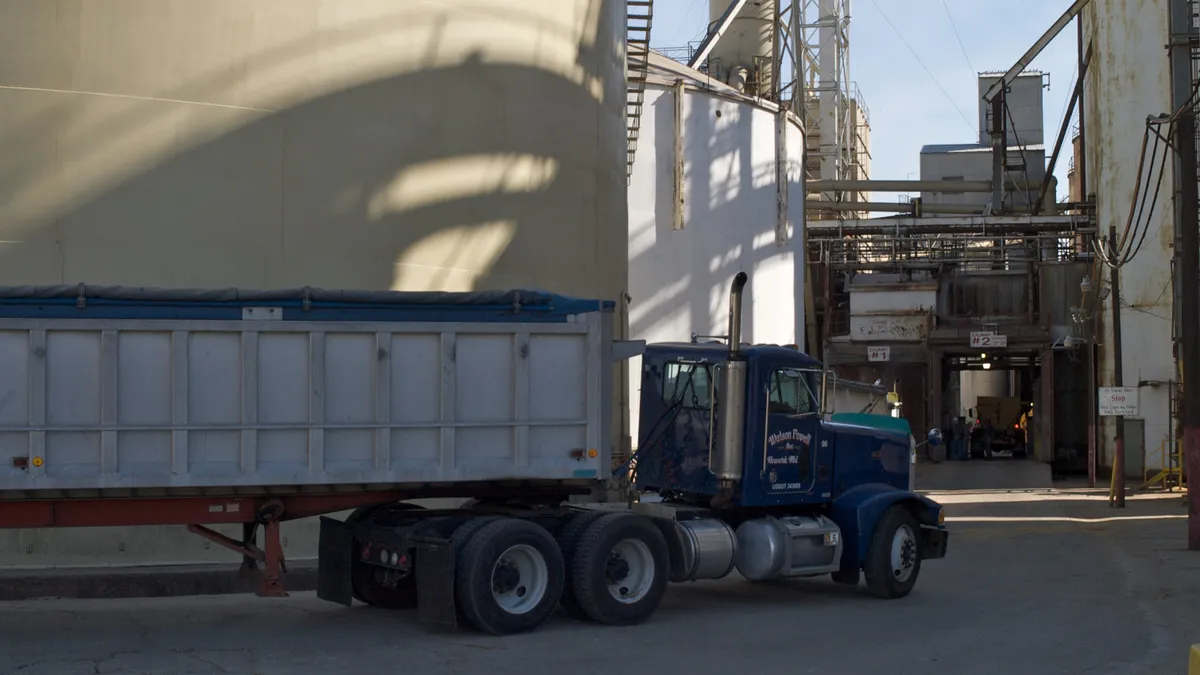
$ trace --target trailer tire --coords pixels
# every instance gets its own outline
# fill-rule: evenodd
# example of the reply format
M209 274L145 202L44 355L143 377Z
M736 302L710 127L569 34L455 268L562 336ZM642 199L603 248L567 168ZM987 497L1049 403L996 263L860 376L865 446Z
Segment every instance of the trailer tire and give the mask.
M456 549L455 590L458 603L466 620L482 631L496 635L504 635L532 631L546 622L556 611L565 583L562 555L556 542L546 529L532 522L511 518L498 518L463 536L461 554Z
M645 621L657 610L666 591L670 570L668 546L661 532L653 523L641 516L620 513L606 515L589 524L574 552L571 571L572 590L584 615L596 622L609 625L633 625Z
M563 556L565 570L569 573L573 568L576 551L584 533L590 525L600 518L608 514L602 511L590 510L572 516L560 530L556 538ZM570 616L577 618L587 618L586 614L580 606L572 579L568 577L561 599L561 605Z
M868 549L864 569L867 588L872 595L884 599L896 599L908 595L916 583L921 567L919 524L911 512L903 504L895 504L888 509L878 521Z

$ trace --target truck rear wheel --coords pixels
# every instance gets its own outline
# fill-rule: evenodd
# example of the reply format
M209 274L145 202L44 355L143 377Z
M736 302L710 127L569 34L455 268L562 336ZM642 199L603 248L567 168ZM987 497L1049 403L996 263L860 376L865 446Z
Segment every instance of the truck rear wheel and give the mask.
M455 589L457 600L465 618L480 630L497 635L503 635L530 631L539 627L552 616L556 609L565 583L562 555L553 537L543 528L531 522L510 518L498 518L469 533L457 555Z
M871 539L864 567L867 588L872 595L885 599L893 599L907 596L914 587L920 572L921 564L919 545L919 524L909 510L902 505L897 504L890 507L879 520Z
M575 556L579 543L588 527L600 518L608 514L602 511L591 510L580 513L570 518L558 533L557 540L564 559L564 567L569 575L573 567ZM576 618L587 618L576 597L574 585L568 577L566 585L562 594L561 603L565 611L570 615Z
M571 589L582 613L596 622L611 625L630 625L643 622L656 611L665 593L669 574L669 553L666 541L658 528L644 517L628 514L608 514L591 523L585 530L574 553L571 571Z

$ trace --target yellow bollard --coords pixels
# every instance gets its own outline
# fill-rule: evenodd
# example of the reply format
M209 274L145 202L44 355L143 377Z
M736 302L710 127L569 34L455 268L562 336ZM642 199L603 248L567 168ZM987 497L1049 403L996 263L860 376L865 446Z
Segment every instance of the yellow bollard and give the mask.
M1189 662L1188 675L1200 675L1200 644L1190 646L1191 648Z

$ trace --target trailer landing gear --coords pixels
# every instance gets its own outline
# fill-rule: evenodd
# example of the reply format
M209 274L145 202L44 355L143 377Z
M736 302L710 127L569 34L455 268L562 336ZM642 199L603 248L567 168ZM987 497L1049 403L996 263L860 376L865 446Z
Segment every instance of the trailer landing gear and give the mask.
M256 522L243 523L243 538L240 542L204 526L193 524L187 526L188 531L235 552L242 554L243 560L239 573L245 576L259 576L260 586L256 594L260 597L289 597L282 583L282 574L286 573L286 563L281 542L279 519L284 511L283 504L277 501L270 501L259 507ZM265 550L256 546L257 530L260 525L264 528Z

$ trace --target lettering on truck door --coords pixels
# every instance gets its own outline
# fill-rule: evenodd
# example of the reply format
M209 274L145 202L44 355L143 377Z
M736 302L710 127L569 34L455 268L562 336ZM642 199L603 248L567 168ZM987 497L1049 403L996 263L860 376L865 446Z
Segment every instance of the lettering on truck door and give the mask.
M812 489L815 454L813 448L819 421L817 402L806 371L786 368L776 368L769 374L767 394L767 420L764 479L767 494L807 492Z

